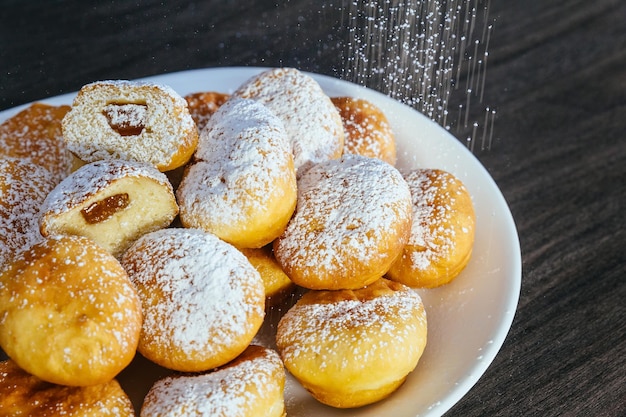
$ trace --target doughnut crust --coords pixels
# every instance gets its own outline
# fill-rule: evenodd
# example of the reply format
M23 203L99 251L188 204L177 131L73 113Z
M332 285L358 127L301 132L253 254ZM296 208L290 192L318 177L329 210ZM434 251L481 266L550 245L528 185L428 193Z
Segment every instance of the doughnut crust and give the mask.
M262 324L264 317L265 297L263 283L257 271L237 249L209 233L195 229L183 229L169 228L146 234L126 251L121 260L137 290L143 307L144 319L138 350L146 358L164 367L178 371L193 372L203 371L225 364L240 354L250 343Z
M45 239L17 257L14 263L0 275L0 346L19 367L45 381L68 386L85 386L105 383L114 378L134 357L139 338L142 316L139 298L126 273L116 259L92 241L84 237L59 235Z
M185 100L168 86L148 82L119 80L108 80L90 83L82 87L73 102L71 110L64 118L62 124L63 135L69 149L82 160L88 163L104 159L121 159L151 164L161 171L169 171L187 163L196 149L198 137L197 128L190 114Z
M12 360L0 362L0 416L78 417L134 417L135 413L131 401L115 379L101 384L82 387L73 387L54 384L43 381L19 368Z
M70 109L68 105L55 106L42 103L34 103L0 124L0 156L17 158L27 160L48 169L56 184L71 172L73 165L74 158L67 148L62 136L61 123L63 118Z
M238 358L222 367L207 373L188 375L167 376L154 384L145 398L140 415L144 417L157 417L161 416L182 417L192 415L200 417L285 417L284 395L285 371L279 356L275 351L251 344Z
M378 158L392 165L396 164L396 150L395 137L390 125L383 111L368 100L350 97L332 97L331 100L338 110L342 120L345 136L344 153L351 153Z
M413 205L413 224L410 238L401 255L387 272L387 277L413 287L432 288L449 283L464 269L471 257L475 233L475 214L470 194L460 180L446 171L435 169L416 169L404 175L411 190Z
M263 72L253 77L244 83L234 92L233 96L255 99L263 103L282 120L291 142L294 158L295 167L298 175L311 166L319 162L340 157L343 153L344 141L344 133L341 119L337 110L329 98L313 78L294 68L275 68Z
M43 239L39 230L39 210L48 193L55 187L55 181L48 170L27 160L12 158L0 158L0 270L4 269L9 262L20 252L27 249L32 245Z
M240 249L250 262L258 271L264 283L266 299L266 306L269 307L279 304L287 296L293 292L295 286L279 265L274 256L271 244L261 248L248 248Z
M297 209L286 230L274 243L274 252L277 260L292 281L305 288L334 290L360 288L382 277L401 252L409 236L411 225L411 200L408 186L399 171L381 160L357 155L346 154L341 158L320 163L305 172L298 182L298 196Z
M397 389L416 366L425 348L427 337L427 321L422 301L418 294L407 286L382 278L366 287L356 290L324 291L308 291L283 317L278 324L276 340L278 350L288 371L320 402L338 408L358 407L384 399Z
M180 220L185 227L194 227L213 233L222 239L240 248L259 248L271 242L282 233L295 208L296 200L296 176L288 140L282 122L262 104L250 99L233 98L220 107L203 130L193 163L189 166L177 191L177 195L180 206Z
M83 166L64 179L46 198L41 208L40 230L44 236L57 233L88 236L118 258L135 240L143 234L169 226L178 213L178 207L172 187L165 175L150 165L120 160L101 160Z

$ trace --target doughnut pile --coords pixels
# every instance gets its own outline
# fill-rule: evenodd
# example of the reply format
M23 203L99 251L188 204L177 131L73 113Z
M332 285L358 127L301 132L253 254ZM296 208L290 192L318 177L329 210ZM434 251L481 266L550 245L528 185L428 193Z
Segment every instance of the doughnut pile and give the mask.
M107 415L102 409L118 409L117 415L286 416L285 384L299 384L319 402L335 408L355 408L383 400L395 392L418 365L428 340L427 313L417 290L446 285L459 276L471 257L476 225L471 196L458 178L440 169L397 170L395 136L382 110L363 98L329 97L312 77L291 67L262 70L231 92L200 91L182 96L168 86L143 81L109 80L86 84L69 107L35 103L0 125L0 348L10 358L0 363L0 413L76 413ZM155 366L143 391L125 384L125 368L134 363Z

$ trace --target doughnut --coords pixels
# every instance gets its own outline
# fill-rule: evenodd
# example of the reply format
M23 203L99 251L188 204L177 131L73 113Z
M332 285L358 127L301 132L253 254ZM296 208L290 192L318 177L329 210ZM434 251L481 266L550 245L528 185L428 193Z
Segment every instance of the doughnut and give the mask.
M55 182L58 182L70 173L73 167L74 157L68 149L63 139L61 127L62 120L71 107L66 105L55 106L42 103L33 103L15 115L0 124L0 157L12 157L26 160L43 167L49 171Z
M189 94L184 97L187 102L190 113L196 124L199 132L206 126L210 117L211 117L223 103L227 101L230 96L231 95L223 93L210 91L208 92L198 92Z
M115 378L101 384L82 387L64 386L43 381L19 368L12 360L0 362L0 416L20 416L65 417L69 416L82 417L108 416L113 417L134 417L135 413L131 401Z
M297 209L283 234L273 242L274 253L279 264L292 281L303 287L318 290L356 289L364 286L382 277L401 252L408 239L411 226L411 198L408 186L399 171L389 164L378 159L357 155L347 154L339 159L321 162L305 172L298 182L298 192Z
M320 402L338 408L353 408L373 403L385 398L395 391L415 368L424 350L427 338L427 325L426 314L420 296L413 290L402 284L381 278L368 286L357 290L309 290L281 319L277 328L276 341L278 351L288 371Z
M203 130L192 164L188 167L176 192L180 208L180 219L183 226L205 230L240 248L259 248L271 242L282 233L294 211L297 197L296 176L289 142L282 124L263 104L249 99L233 98L220 107Z
M43 239L39 230L39 210L48 193L55 187L55 181L48 170L25 159L7 158L0 158L0 271L21 251Z
M146 396L139 416L145 417L174 416L237 417L285 417L284 391L285 379L285 371L279 356L275 351L252 344L235 360L215 370L204 373L167 376L155 382Z
M388 278L403 283L412 287L431 288L449 283L464 269L471 257L475 233L475 214L470 194L460 180L448 172L437 169L417 169L404 174L412 194L413 208L413 223L409 240L401 255L391 267L387 274Z
M85 386L107 383L131 362L135 354L141 328L142 314L139 298L125 271L116 259L94 242L85 237L57 235L46 239L18 255L14 261L0 276L0 346L19 367L42 380L56 384L72 386Z
M338 110L341 117L345 133L344 152L378 158L392 165L396 164L396 153L395 136L387 119L382 110L368 100L349 97L332 97L331 100Z
M129 161L115 160L101 160L83 166L68 176L51 191L43 202L41 209L40 230L44 236L58 233L78 235L89 237L117 257L135 240L145 233L169 226L178 213L178 207L172 187L166 176L151 165Z
M336 159L343 154L344 134L342 122L339 113L329 98L313 78L293 68L275 68L260 73L243 83L232 95L236 96L255 99L262 102L283 121L292 146L295 166L298 175L312 165L325 160Z
M250 343L262 324L264 317L265 297L263 283L259 274L241 252L234 247L211 234L197 229L168 228L144 235L124 253L121 262L137 289L143 308L144 318L138 349L143 356L160 366L177 371L190 372L199 372L223 365L242 353Z
M295 286L279 265L274 256L271 244L261 248L248 248L240 249L250 262L257 270L263 280L266 298L266 306L271 307L277 305L287 296L293 292Z
M198 134L196 126L189 112L186 100L168 86L148 82L120 80L109 80L90 83L80 89L72 104L71 109L62 120L62 131L67 147L82 160L88 163L105 159L123 159L151 164L161 171L169 171L187 163L191 157L197 144Z

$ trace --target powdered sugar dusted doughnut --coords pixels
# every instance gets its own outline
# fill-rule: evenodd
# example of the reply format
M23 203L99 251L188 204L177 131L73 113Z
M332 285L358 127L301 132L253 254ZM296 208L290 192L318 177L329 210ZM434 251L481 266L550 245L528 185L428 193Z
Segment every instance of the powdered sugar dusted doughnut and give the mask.
M101 160L83 166L64 179L46 198L41 208L41 233L45 236L56 233L60 233L87 236L101 245L115 256L119 256L135 240L143 234L169 226L178 213L178 208L172 187L165 175L150 165L135 162L118 160Z
M315 398L328 405L341 408L357 407L379 401L394 392L416 366L425 348L427 337L427 319L420 296L407 286L382 278L366 287L356 290L324 291L309 291L280 319L276 337L277 347L287 369Z
M344 126L345 138L344 152L378 158L394 166L396 162L396 151L395 136L387 119L382 110L368 100L349 97L334 97L330 99L338 109Z
M32 245L42 240L42 236L39 230L39 210L48 193L54 188L55 182L50 172L43 167L26 160L11 158L0 158L0 271L20 252L28 248Z
M438 169L416 169L404 175L411 190L413 205L413 224L410 237L401 257L393 264L387 275L391 279L404 283L410 286L431 288L449 283L465 268L471 256L475 232L475 215L471 197L462 182L452 174Z
M55 182L58 182L70 173L73 166L74 158L67 148L62 136L61 123L63 118L70 109L68 105L54 106L42 103L34 103L0 124L0 156L24 159L48 169Z
M115 258L91 240L85 237L57 235L46 239L20 254L0 276L0 346L19 367L45 381L62 385L83 386L107 383L131 362L136 352L142 318L140 300L125 271Z
M121 261L137 289L142 302L144 319L138 350L144 356L157 364L174 370L194 372L207 370L225 364L240 354L250 343L263 322L265 297L263 283L257 271L237 249L211 234L199 230L169 228L144 235L124 254Z
M353 289L362 287L381 277L399 255L408 239L411 225L411 200L408 186L400 173L392 166L378 159L348 154L339 159L320 163L304 173L298 183L298 201L296 211L286 230L274 243L275 256L287 275L297 284L310 289Z
M285 417L284 395L285 375L284 368L279 356L275 351L257 346L250 346L237 359L222 367L211 372L202 374L169 376L158 381L154 384L145 398L140 415L144 417L169 416L228 417Z
M262 104L250 99L233 98L221 106L201 133L201 138L192 165L187 169L177 192L180 209L180 218L183 226L203 229L238 247L260 247L269 243L282 233L295 208L296 200L296 177L288 139L281 121Z
M232 95L256 99L263 103L283 121L292 145L295 159L295 167L298 173L321 161L338 158L343 153L344 139L344 133L341 120L338 111L316 81L309 76L293 68L276 68L261 73L247 81L235 91Z
M131 401L121 387L117 380L113 379L102 384L79 387L64 386L45 382L21 369L11 359L0 363L0 415L7 416L35 416L56 417L79 416L126 417L134 417L135 413Z
M188 110L187 101L168 86L148 82L119 80L108 80L87 84L81 88L72 104L72 108L62 121L63 134L68 147L83 161L90 162L105 159L123 159L151 164L161 171L168 171L183 165L191 158L197 144L198 134L196 126Z

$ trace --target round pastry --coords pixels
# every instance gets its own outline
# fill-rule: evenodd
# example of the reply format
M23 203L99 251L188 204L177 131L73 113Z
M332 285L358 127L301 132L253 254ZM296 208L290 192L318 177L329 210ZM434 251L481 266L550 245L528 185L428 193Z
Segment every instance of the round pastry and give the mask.
M85 162L92 162L104 159L123 159L151 164L161 171L168 171L183 165L189 161L197 144L198 132L184 99L168 86L148 82L117 80L93 82L82 87L73 102L71 110L64 118L62 124L63 135L69 149Z
M187 169L177 192L180 209L180 220L184 226L205 230L240 248L261 247L271 242L282 233L295 209L297 190L293 159L282 123L262 104L250 99L233 98L221 106L203 130L193 162Z
M48 193L55 187L55 181L48 170L27 160L11 158L0 158L0 271L20 252L43 239L39 230L39 210Z
M338 109L342 120L345 134L344 152L378 158L392 165L396 164L396 150L395 137L388 121L382 110L368 100L349 97L334 97L330 99Z
M0 416L79 417L131 417L135 416L134 408L129 398L115 379L96 385L77 387L58 385L43 381L35 376L29 374L17 366L13 360L0 362Z
M238 88L232 95L259 100L283 121L293 148L295 167L299 174L313 164L330 159L336 159L342 155L344 143L344 133L341 119L337 110L329 98L313 78L293 68L278 68L265 71L253 77Z
M142 316L139 298L125 271L116 259L94 242L84 237L59 235L45 240L19 255L0 277L0 346L21 368L47 382L71 386L84 386L105 383L112 379L131 362L135 354L141 328Z
M206 126L211 116L215 113L220 106L227 101L230 96L231 95L223 93L210 91L211 92L198 92L189 94L183 97L187 100L190 113L196 124L199 132Z
M165 175L150 165L128 161L116 160L101 160L83 166L68 176L50 192L43 203L41 210L40 229L44 236L57 233L87 236L117 257L141 235L170 225L178 213L178 207L172 187Z
M70 106L63 105L59 106L48 105L43 103L34 103L5 121L0 126L0 156L24 159L48 169L55 182L59 182L72 171L74 158L67 148L62 135L61 122L66 113L70 110Z
M225 364L240 354L250 343L262 324L264 317L264 291L262 278L241 252L229 244L206 232L194 229L183 229L169 228L144 235L124 254L121 261L138 291L143 306L144 320L138 350L146 358L164 367L178 371L193 372L203 371Z
M416 169L404 175L411 191L413 203L413 224L409 240L402 253L387 273L387 277L413 287L431 288L443 285L450 282L465 268L471 256L475 232L475 214L470 194L460 180L448 172L436 169Z
M356 290L324 291L309 291L285 314L278 324L276 340L279 353L288 371L320 402L338 408L349 408L363 406L385 398L397 389L416 366L425 348L427 337L427 320L422 301L416 292L405 285L382 278L366 287Z
M291 294L295 286L279 265L274 256L271 244L261 248L247 248L241 249L242 253L247 257L250 262L257 270L263 280L264 284L266 299L266 306L270 307L279 304L287 295Z
M274 243L274 253L281 267L296 284L309 289L353 289L362 287L380 278L399 255L408 239L411 226L411 198L408 186L400 173L392 166L378 159L356 155L346 154L341 159L322 162L305 172L298 182L298 198L296 211L285 231Z
M222 367L207 373L169 376L157 381L146 395L141 411L141 417L157 417L161 416L182 417L191 415L201 417L286 417L284 399L285 371L280 358L275 351L258 346L251 345L235 360Z

